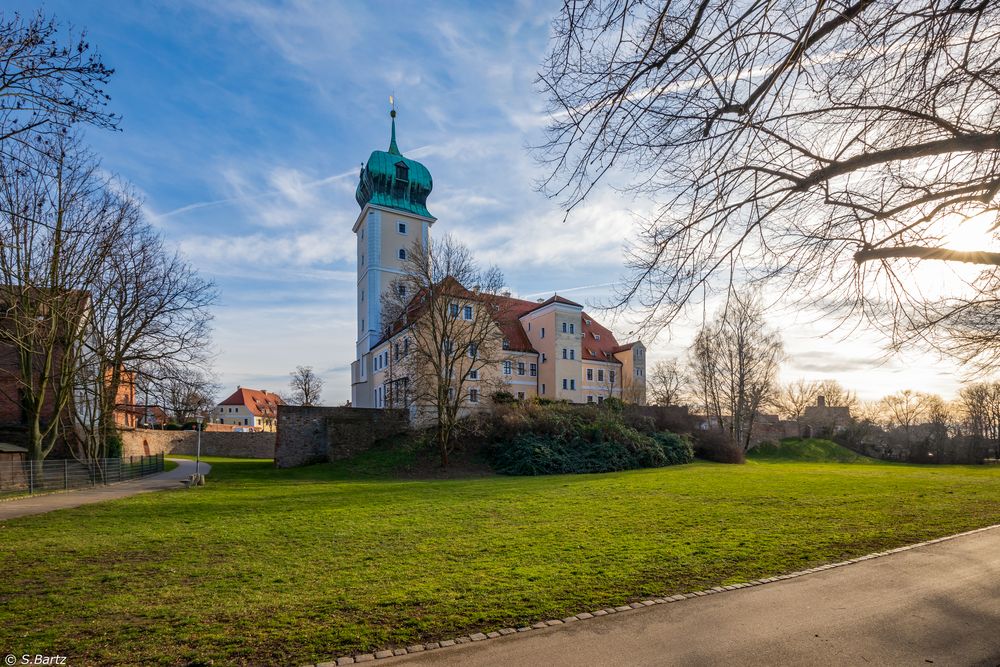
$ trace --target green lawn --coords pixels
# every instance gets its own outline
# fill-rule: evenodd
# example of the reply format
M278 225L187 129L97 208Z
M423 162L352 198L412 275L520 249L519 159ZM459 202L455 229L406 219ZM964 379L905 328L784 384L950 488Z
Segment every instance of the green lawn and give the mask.
M847 448L825 439L807 438L786 438L778 444L762 444L750 450L748 456L752 459L760 461L780 461L858 463L878 464L882 461L861 455Z
M358 477L351 465L324 465L278 472L262 461L206 459L214 465L206 488L163 492L0 523L0 652L62 654L79 664L300 664L340 654L498 629L625 602L768 576L1000 522L1000 468L768 462L739 466L702 463L663 469L611 474L530 478L490 477L452 481L404 481Z

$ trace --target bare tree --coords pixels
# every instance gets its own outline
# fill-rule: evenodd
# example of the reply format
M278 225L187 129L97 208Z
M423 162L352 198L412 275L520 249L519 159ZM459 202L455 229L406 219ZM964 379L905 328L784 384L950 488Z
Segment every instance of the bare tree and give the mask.
M824 380L818 384L818 395L823 395L826 406L833 407L846 407L852 410L857 409L859 402L855 392L844 387L836 380Z
M72 425L68 410L73 400L83 348L83 341L94 305L88 288L95 280L109 243L117 238L113 199L102 187L94 162L72 142L61 140L38 151L21 146L13 150L16 159L0 159L0 284L3 290L0 343L11 358L0 373L0 390L12 404L21 406L31 459L42 460Z
M683 402L683 390L685 383L684 375L677 359L670 359L657 362L653 367L648 379L649 392L653 403L664 406L679 405Z
M290 374L291 378L289 386L292 391L291 402L296 405L309 406L319 405L324 382L321 378L317 376L311 366L297 366L296 371Z
M959 395L958 407L964 419L966 431L978 443L992 443L996 457L1000 459L1000 383L991 382L989 383L975 383L962 388Z
M214 285L202 279L191 265L179 255L165 247L162 237L150 227L142 215L140 202L128 191L109 183L114 202L109 211L114 218L115 240L107 245L104 257L94 259L100 269L89 288L93 302L83 362L92 365L100 382L82 383L83 391L89 390L97 407L98 419L84 418L80 420L89 444L84 454L89 458L102 458L104 444L117 427L113 418L123 385L134 384L136 373L141 373L145 382L160 385L163 397L186 393L189 389L199 393L208 386L199 379L208 361L212 319L209 309L217 295Z
M800 379L780 386L774 394L771 405L777 410L780 417L793 421L799 421L807 407L814 405L821 392L819 383Z
M117 118L106 109L109 98L103 89L115 71L106 67L83 33L75 35L61 35L60 26L40 12L27 18L16 12L0 11L0 156L10 160L20 145L35 148L39 138L51 141L78 122L108 128L116 128Z
M624 3L608 0L563 3L551 50L538 79L550 99L553 121L541 155L552 168L544 187L573 210L603 179L654 196L661 205L646 224L628 259L634 275L617 302L645 308L647 325L662 327L694 296L732 278L782 279L789 293L846 317L857 315L888 331L897 345L922 341L989 368L1000 363L999 253L949 249L955 233L975 217L994 223L1000 201L1000 115L994 102L1000 83L1000 3L941 0L753 0L735 3L694 0ZM944 299L929 295L912 271L930 259L985 267L950 282Z
M384 334L391 343L387 404L394 407L413 406L419 416L428 415L435 425L441 466L447 466L459 418L475 404L498 390L507 388L502 379L510 374L504 364L513 364L499 323L510 316L508 302L501 294L504 286L503 276L496 267L479 268L468 248L446 234L425 247L418 240L408 251L403 274L382 298L387 328Z
M153 395L172 419L180 424L198 419L200 415L206 415L217 404L216 397L220 388L205 372L195 368L185 367L163 376L162 371L152 379L157 390Z
M734 292L713 321L700 330L690 351L690 365L698 393L706 405L709 417L727 431L732 442L746 451L750 447L754 425L760 409L770 401L775 388L778 368L783 357L783 347L779 335L767 327L758 300L753 294L742 296Z
M913 427L927 419L928 411L934 399L939 398L925 393L908 390L904 390L885 397L881 400L882 413L887 423L890 427L902 430L907 444L911 444Z

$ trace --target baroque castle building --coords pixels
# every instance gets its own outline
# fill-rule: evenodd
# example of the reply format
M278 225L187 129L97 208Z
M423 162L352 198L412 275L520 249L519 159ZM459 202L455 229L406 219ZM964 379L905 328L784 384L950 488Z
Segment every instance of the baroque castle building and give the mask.
M393 109L390 144L387 151L374 150L361 170L355 196L361 211L353 226L357 244L357 330L356 359L352 364L352 406L362 408L390 407L391 385L401 380L390 372L406 337L406 328L385 320L383 296L405 272L408 250L416 242L427 248L435 218L427 209L427 200L434 186L430 173L422 163L405 157L397 146L395 121L396 113ZM496 324L503 336L504 359L482 376L483 381L496 380L489 386L503 386L512 397L523 400L538 397L581 403L599 403L611 396L639 404L645 404L645 348L640 340L619 344L614 334L587 313L582 305L558 295L535 301L516 299L505 294ZM489 400L473 383L464 399L470 409Z

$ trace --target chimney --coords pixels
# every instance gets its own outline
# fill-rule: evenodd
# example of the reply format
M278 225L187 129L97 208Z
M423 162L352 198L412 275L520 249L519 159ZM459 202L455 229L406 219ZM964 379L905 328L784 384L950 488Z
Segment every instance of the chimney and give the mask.
M825 407L825 396L821 395L820 394L817 398L817 406L823 408L821 407Z

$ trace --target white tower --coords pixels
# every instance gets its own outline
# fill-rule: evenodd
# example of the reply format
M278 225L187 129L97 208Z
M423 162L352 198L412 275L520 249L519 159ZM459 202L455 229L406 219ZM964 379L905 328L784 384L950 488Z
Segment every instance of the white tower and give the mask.
M433 187L430 173L421 163L404 157L397 148L395 132L396 110L391 112L391 138L388 151L373 151L361 170L356 196L361 211L353 227L357 240L357 330L356 359L352 364L352 405L356 407L374 407L370 351L383 339L387 323L383 321L381 296L403 272L406 253L416 239L426 247L431 226L436 220L426 208L426 200Z

